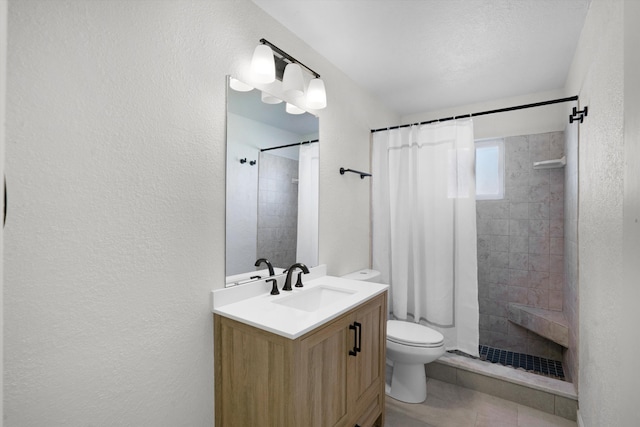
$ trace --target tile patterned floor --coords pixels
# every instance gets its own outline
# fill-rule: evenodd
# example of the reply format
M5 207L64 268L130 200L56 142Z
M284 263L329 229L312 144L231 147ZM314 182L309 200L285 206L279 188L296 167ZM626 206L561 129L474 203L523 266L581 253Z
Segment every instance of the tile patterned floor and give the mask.
M386 396L386 418L385 427L534 427L577 427L575 422L486 394L429 378L427 382L428 392L427 400L421 404L405 404Z
M529 372L565 381L565 378L562 363L563 362L531 355L504 350L483 345L479 345L479 357L472 356L459 350L450 350L447 352L470 358L503 365L512 368L525 370Z
M505 366L510 366L516 368L521 368L528 371L558 379L564 380L565 377L561 361L557 361L536 356L504 350L483 345L479 345L479 349L480 359L495 363L499 363Z

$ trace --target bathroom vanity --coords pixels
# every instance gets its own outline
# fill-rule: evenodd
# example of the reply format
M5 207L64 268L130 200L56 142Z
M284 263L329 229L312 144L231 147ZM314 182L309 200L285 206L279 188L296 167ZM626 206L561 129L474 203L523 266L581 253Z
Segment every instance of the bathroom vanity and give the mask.
M226 296L217 306L214 298L215 412L216 426L383 426L384 420L385 330L386 326L387 286L326 276L306 282L304 288L274 296L268 294L267 285L253 284L262 293L234 302Z

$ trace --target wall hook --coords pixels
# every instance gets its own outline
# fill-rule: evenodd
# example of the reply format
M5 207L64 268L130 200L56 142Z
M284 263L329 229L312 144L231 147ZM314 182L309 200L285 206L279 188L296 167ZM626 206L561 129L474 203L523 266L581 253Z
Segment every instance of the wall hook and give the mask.
M588 106L585 106L583 110L579 110L578 111L576 107L573 107L572 113L569 117L569 123L573 123L575 121L579 121L579 123L583 123L584 119L588 114Z
M240 158L240 163L243 164L247 162L247 159L246 158L242 158L241 160Z
M252 166L256 164L256 160L252 160L248 163Z

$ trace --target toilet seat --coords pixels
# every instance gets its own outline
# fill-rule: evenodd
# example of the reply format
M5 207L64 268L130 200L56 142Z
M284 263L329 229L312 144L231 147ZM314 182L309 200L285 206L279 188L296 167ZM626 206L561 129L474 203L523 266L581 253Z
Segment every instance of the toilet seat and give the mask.
M423 347L430 348L443 346L444 341L444 337L441 333L423 325L405 321L387 320L387 340L403 345L418 347Z

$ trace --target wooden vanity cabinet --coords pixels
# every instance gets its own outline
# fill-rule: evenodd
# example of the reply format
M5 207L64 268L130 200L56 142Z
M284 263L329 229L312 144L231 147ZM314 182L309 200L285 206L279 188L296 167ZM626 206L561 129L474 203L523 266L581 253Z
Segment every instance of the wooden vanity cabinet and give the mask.
M354 427L384 426L385 339L386 335L386 291L343 315L294 340L290 339L214 314L215 420L217 427L264 426Z

